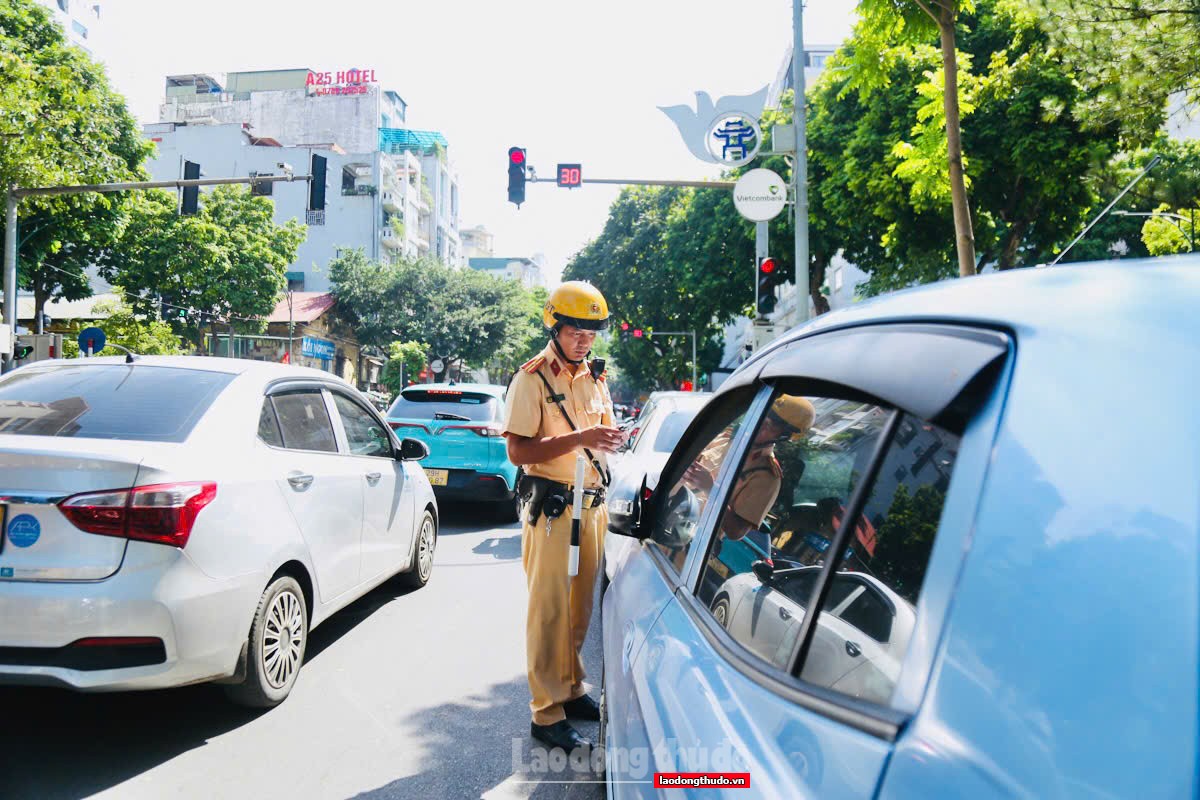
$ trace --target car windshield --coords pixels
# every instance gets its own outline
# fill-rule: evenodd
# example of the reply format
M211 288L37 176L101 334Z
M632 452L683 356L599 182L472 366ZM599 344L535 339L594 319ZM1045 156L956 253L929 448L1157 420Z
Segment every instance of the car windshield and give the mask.
M200 370L132 365L87 365L37 369L23 368L0 384L0 434L177 442L184 441L213 400L235 378L232 374Z
M436 419L439 414L444 415L441 419L465 419L471 421L491 421L499 418L500 403L496 397L491 394L450 390L407 390L396 399L388 413L389 418L422 419Z
M655 439L654 452L668 453L672 452L697 412L693 410L682 410L673 412L664 420Z

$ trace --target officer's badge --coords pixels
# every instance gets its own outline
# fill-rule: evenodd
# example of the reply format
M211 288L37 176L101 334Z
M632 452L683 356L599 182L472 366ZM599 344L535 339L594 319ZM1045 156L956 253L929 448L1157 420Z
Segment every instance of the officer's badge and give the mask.
M590 309L592 313L596 314L600 314L600 307L598 303L592 303Z
M556 377L559 373L561 371L561 367L557 361L551 361L551 370Z

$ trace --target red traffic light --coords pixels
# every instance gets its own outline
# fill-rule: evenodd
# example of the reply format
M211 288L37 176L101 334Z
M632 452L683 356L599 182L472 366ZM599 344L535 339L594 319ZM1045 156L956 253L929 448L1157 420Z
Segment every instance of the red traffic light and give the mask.
M759 267L761 272L765 274L772 274L776 269L776 263L774 258L767 257L762 259Z
M509 159L511 164L519 165L524 163L525 159L525 153L522 149L515 147L509 149Z
M628 331L630 328L630 324L627 322L622 322L620 326L622 331Z
M633 329L633 336L636 338L643 338L643 329Z
M680 386L680 390L686 392L690 392L694 390L693 383L689 380L682 380Z

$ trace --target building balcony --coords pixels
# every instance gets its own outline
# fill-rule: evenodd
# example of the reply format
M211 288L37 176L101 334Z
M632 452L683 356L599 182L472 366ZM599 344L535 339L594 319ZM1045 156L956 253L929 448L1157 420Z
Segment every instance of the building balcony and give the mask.
M385 190L382 194L382 204L385 210L392 212L400 213L404 212L404 198L396 192L391 190Z
M382 244L389 249L398 250L403 248L404 242L402 238L390 227L386 227L381 230L380 235Z

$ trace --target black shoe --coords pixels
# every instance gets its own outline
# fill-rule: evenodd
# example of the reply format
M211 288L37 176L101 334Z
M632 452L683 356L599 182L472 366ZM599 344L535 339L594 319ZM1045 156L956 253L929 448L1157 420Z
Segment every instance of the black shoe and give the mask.
M539 725L531 722L531 736L552 748L558 748L569 752L577 748L592 748L592 743L579 734L565 719L551 725Z
M563 704L564 712L568 718L587 721L599 721L600 717L599 704L589 696L585 694L577 698L570 700Z

